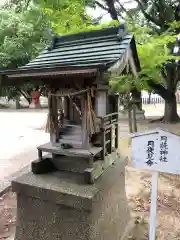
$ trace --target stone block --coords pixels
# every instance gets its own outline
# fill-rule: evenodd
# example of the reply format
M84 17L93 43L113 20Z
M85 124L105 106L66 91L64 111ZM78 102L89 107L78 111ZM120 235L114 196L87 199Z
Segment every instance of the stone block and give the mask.
M17 222L15 240L111 240L119 240L123 233L130 218L130 214L126 197L125 188L125 167L128 159L118 159L93 185L85 185L79 173L66 172L60 171L43 175L35 175L30 172L21 176L12 182L12 188L17 194Z

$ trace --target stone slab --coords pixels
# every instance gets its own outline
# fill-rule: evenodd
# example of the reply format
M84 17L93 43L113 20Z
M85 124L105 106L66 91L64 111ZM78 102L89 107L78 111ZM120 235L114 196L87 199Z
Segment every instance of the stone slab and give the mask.
M139 120L145 120L145 111L143 110L141 111L136 111L136 119Z
M92 204L91 206L92 201L95 197L99 191L99 188L101 188L102 183L108 185L114 183L115 177L117 178L119 174L117 171L119 168L123 170L127 163L127 159L121 159L118 161L108 169L108 173L103 174L101 178L93 184L89 185L85 184L83 180L81 175L76 173L59 171L52 173L39 175L35 175L31 172L24 174L16 179L12 181L12 190L16 193L38 198L48 201L52 201L58 204L63 204L69 207L73 207L86 210L92 210ZM110 175L110 171L114 175L114 179ZM84 204L81 204L83 200Z
M0 183L0 196L1 196L7 192L8 192L11 187L11 182L24 174L29 172L30 170L31 172L31 166L32 165L28 164L26 166L15 172L7 177L4 178ZM47 157L51 157L51 155L47 154L43 156Z
M125 192L125 166L127 163L127 159L120 159L111 167L92 185L87 185L79 178L79 174L63 172L58 172L45 175L33 175L32 173L28 173L20 177L12 182L12 188L17 194L17 203L18 207L17 216L17 223L15 240L96 240L119 240L126 226L130 219L130 215Z
M13 174L5 178L4 178L2 182L0 182L0 196L1 196L7 192L8 192L11 187L11 181L15 180L18 177L25 173L28 173L30 170L30 166L28 163L28 165L21 169L22 170L17 171Z

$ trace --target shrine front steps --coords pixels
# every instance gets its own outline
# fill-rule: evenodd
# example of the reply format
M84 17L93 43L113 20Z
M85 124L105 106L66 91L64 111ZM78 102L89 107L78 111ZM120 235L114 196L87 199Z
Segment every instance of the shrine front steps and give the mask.
M60 129L58 143L56 145L64 143L69 145L73 147L71 148L75 148L79 149L82 148L82 136L81 127L82 126L69 123L67 123L63 126L64 127Z

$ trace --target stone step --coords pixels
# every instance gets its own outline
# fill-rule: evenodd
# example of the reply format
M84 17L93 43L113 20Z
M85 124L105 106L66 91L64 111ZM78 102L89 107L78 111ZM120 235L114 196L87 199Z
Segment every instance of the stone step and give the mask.
M78 134L63 134L65 135L61 135L60 139L68 140L81 141L82 137L81 139L81 134L76 135Z
M75 140L71 139L60 139L58 143L56 143L56 146L62 147L61 146L62 143L71 145L72 147L73 148L77 149L75 148L79 149L82 148L82 141Z

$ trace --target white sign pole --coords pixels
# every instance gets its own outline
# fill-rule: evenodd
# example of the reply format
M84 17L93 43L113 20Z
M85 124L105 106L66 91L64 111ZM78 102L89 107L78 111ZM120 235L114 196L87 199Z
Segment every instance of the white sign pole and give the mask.
M158 184L158 172L156 171L155 170L152 174L152 182L151 199L151 204L150 215L150 219L149 236L149 240L155 240L156 238L156 221L157 205L157 200Z

